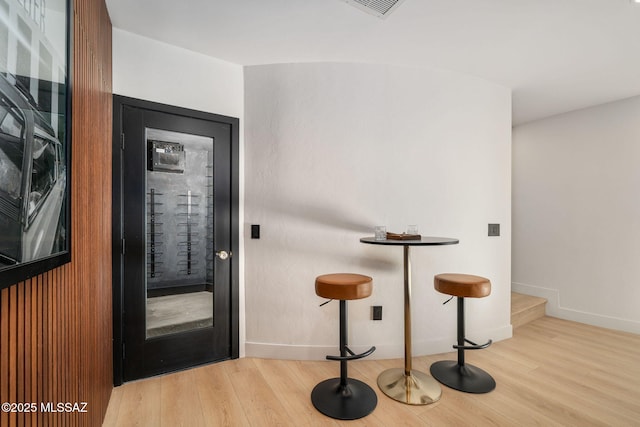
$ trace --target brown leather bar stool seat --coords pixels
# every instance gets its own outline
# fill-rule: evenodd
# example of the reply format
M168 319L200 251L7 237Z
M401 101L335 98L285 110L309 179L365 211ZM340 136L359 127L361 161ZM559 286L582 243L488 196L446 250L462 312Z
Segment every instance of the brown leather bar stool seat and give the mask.
M326 356L327 359L340 361L340 377L326 380L316 385L311 394L311 399L315 408L322 413L332 418L346 420L351 420L361 418L371 413L377 405L377 397L373 389L363 382L352 378L348 378L347 371L347 361L366 357L375 351L375 346L363 353L357 355L347 347L347 306L346 301L365 298L370 296L372 292L372 278L364 275L349 273L339 273L317 276L315 283L315 289L317 295L327 299L340 301L340 356Z
M491 295L491 284L489 279L479 276L464 274L445 273L434 276L434 288L441 293L457 297L457 344L452 347L458 350L458 361L438 361L431 365L430 371L433 377L444 385L457 390L472 393L486 393L492 391L496 385L495 380L485 371L475 366L465 363L464 354L465 350L474 350L483 349L491 345L492 341L479 345L465 338L464 298L481 298Z
M317 277L315 283L316 294L327 299L346 300L362 299L370 296L372 292L372 278L361 274L344 273L322 275Z

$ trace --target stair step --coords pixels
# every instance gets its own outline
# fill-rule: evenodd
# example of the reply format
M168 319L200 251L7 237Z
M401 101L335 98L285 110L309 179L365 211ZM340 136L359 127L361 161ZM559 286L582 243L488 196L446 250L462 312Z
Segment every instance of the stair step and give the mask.
M513 329L528 323L541 317L545 316L545 308L547 300L543 298L511 292L511 322Z

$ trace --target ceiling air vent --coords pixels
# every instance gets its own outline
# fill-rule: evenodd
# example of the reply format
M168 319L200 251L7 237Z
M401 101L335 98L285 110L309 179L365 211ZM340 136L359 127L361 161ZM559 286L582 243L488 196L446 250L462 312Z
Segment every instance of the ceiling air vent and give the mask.
M352 5L357 8L380 18L385 18L390 15L392 11L396 9L404 0L341 0L347 3Z

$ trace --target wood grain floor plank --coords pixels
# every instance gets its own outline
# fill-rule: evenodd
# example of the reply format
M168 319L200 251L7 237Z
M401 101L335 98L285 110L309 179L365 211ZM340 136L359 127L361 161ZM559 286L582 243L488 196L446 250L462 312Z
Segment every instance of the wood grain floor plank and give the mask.
M162 382L160 378L153 378L145 381L138 381L127 384L127 387L122 387L121 404L116 407L111 407L112 411L119 409L114 426L123 427L161 426L161 407L173 401L173 397L170 397L168 402L162 402L161 395Z
M277 395L273 391L258 369L253 359L244 358L246 359L238 359L232 364L226 364L225 368L232 382L235 391L238 398L242 403L245 414L252 426L282 426L291 425L291 420L287 417L285 408Z
M105 417L103 424L108 425L116 425L118 415L119 411L122 406L122 396L124 388L121 387L113 388L110 398Z
M223 427L248 426L250 425L245 415L242 403L238 398L235 391L231 380L224 369L224 364L230 362L223 362L213 365L209 365L200 369L196 377L196 383L198 395L206 424Z
M310 399L310 391L314 385L301 382L298 377L300 372L289 368L290 363L287 361L266 359L255 359L256 365L275 394L282 403L290 419L299 421L299 426L312 426L323 425L325 420L324 416L316 411ZM307 394L307 398L302 398Z
M196 379L201 373L193 370L188 370L167 375L161 377L160 408L160 424L154 424L163 427L197 427L206 426L202 405L198 395L197 387L195 387Z
M339 375L339 362L274 360L247 358L223 362L173 374L125 384L113 391L104 426L184 425L269 427L274 426L416 426L596 426L637 427L640 422L640 372L636 368L640 359L640 336L603 329L568 321L545 317L518 328L513 338L496 343L484 350L467 352L466 361L487 371L496 379L497 387L493 392L485 394L463 393L444 387L442 398L434 404L425 406L405 405L388 398L377 387L377 376L386 369L402 366L404 360L357 360L349 363L349 376L368 383L377 393L378 405L372 414L360 420L350 421L333 420L317 412L310 401L310 392L319 381ZM456 352L413 358L413 368L427 373L431 364L439 360L455 360Z

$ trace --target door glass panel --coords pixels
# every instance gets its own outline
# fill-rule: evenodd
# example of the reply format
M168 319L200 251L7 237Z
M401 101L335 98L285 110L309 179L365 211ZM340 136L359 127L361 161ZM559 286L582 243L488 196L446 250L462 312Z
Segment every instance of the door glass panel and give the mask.
M146 188L146 332L147 338L213 326L213 138L150 128L146 128L147 155Z

